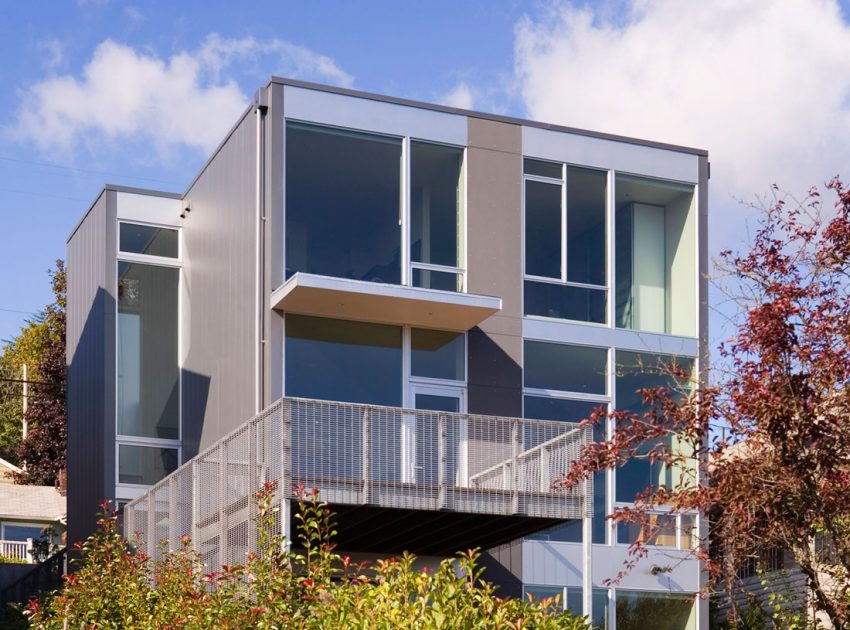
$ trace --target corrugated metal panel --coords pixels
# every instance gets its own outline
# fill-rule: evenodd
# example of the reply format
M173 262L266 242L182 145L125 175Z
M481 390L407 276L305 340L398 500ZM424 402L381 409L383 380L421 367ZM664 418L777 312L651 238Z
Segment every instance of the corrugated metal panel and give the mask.
M184 461L237 427L240 418L250 417L255 411L256 319L256 250L257 228L256 204L257 152L255 115L248 112L185 196L185 203L191 210L184 221L183 232L184 258L182 334L183 364L183 425Z
M68 243L67 264L68 297L66 358L68 365L68 516L69 542L84 539L93 528L100 501L112 498L114 493L114 350L115 302L113 284L115 252L115 192L104 191Z

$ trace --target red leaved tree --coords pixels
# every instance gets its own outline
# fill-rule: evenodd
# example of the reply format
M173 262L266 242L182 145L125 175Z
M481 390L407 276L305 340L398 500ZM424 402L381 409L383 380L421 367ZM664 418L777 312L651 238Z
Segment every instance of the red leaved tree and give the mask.
M775 189L771 204L762 211L750 250L742 255L723 251L718 267L727 274L726 290L738 310L735 336L720 347L711 383L676 393L660 388L642 391L645 413L615 412L616 430L609 441L592 444L560 483L572 485L601 469L620 467L632 457L680 470L669 487L648 487L638 497L633 508L618 510L610 517L619 522L634 521L649 525L648 510L664 505L675 513L696 510L711 515L712 538L723 552L709 554L706 540L696 553L704 560L712 585L734 586L737 572L762 550L777 547L790 550L806 577L811 607L829 618L836 628L850 627L850 342L850 191L835 179L826 186L837 198L833 210L813 188L805 200L791 202ZM817 556L813 543L816 535L825 536L833 545L828 563ZM632 562L646 554L645 542L632 545ZM710 424L724 426L723 438L711 437ZM586 422L601 422L606 415L600 411Z

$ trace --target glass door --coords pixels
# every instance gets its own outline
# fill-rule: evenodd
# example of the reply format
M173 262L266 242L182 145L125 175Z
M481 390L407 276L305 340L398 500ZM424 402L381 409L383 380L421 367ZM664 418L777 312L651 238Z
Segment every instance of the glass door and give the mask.
M413 483L428 485L466 485L466 421L452 414L464 413L466 409L464 388L438 385L411 384L411 399L414 408L424 412L415 414L407 432L409 460L412 466L410 477Z

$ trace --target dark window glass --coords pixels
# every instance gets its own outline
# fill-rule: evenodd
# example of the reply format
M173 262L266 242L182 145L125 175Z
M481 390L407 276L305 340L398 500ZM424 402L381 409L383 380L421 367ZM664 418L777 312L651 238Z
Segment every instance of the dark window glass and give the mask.
M439 290L457 292L462 290L462 275L457 273L445 272L414 268L412 271L412 282L413 286L424 288Z
M178 231L174 229L160 228L129 223L121 223L119 231L119 249L123 252L151 255L174 258L178 258Z
M7 523L3 525L3 539L9 541L23 542L29 539L37 539L41 537L45 527L41 526L15 525Z
M118 277L117 360L118 434L123 435L169 439L179 439L178 301L179 269L135 263L118 262Z
M607 354L606 349L526 340L524 344L524 385L527 387L598 394L606 394L606 376Z
M460 249L459 245L461 218L460 189L463 155L462 149L419 142L411 142L411 220L410 237L412 261L456 267L460 265Z
M594 588L592 591L592 605L593 615L592 624L595 629L603 630L608 628L608 616L609 602L607 589L598 589ZM567 590L567 609L578 617L582 616L583 603L582 588L570 587Z
M616 394L616 406L618 410L624 410L639 414L648 411L639 390L661 387L665 387L674 392L684 393L690 385L686 382L680 382L670 374L669 366L674 362L690 370L693 364L691 359L645 353L617 351ZM672 485L674 471L660 463L651 463L645 458L633 458L616 471L616 500L620 502L632 502L635 496L651 485L655 487ZM655 447L664 448L672 448L670 437L664 437L656 444L649 444L644 447L644 451L648 451Z
M525 274L530 275L555 278L561 278L561 186L557 185L533 181L525 181Z
M413 376L455 380L465 380L465 337L464 333L422 329L411 329L411 371Z
M593 402L525 395L524 400L524 417L545 420L561 420L577 423L589 417L595 408L608 406ZM594 474L594 502L593 542L597 544L605 544L606 487L604 471ZM582 542L582 522L578 520L569 520L528 537L532 539L571 542ZM605 421L601 420L594 427L594 440L601 441L605 439Z
M605 222L606 208L606 172L580 168L568 167L567 172L567 281L606 286L606 274Z
M526 315L556 318L595 323L606 323L606 314L607 291L603 289L596 289L546 282L538 282L528 280L524 281L524 311Z
M120 444L118 457L119 483L125 484L152 485L156 483L178 468L178 450L171 448L150 447Z
M401 327L288 314L285 321L285 353L286 395L298 397L393 406L401 406L402 380L402 331Z
M524 173L526 174L546 177L558 179L562 179L562 165L558 163L549 162L527 158L524 158Z
M618 630L645 630L649 628L656 630L692 630L695 626L693 615L693 596L674 594L618 590L616 594L616 621Z
M449 420L442 414L421 414L415 415L415 455L413 475L415 483L435 485L440 481L439 470L441 465L444 466L444 481L450 485L456 485L461 454L459 424L455 421ZM450 396L416 393L414 403L415 409L456 413L460 411L460 399L456 396ZM441 453L440 440L444 440L445 453Z
M400 280L400 256L401 140L376 135L338 130L290 122L286 128L285 184L286 198L286 277L300 271L329 276L398 284Z

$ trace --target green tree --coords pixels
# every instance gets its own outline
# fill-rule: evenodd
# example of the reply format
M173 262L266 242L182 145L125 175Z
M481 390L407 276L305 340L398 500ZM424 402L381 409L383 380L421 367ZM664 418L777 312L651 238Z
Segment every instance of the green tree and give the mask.
M54 301L35 317L27 321L17 336L5 344L0 352L0 457L17 465L27 461L27 473L16 480L21 483L53 483L55 473L44 473L44 461L53 461L47 468L57 470L64 466L65 436L65 273L63 261L57 260L55 269L49 271L54 295ZM26 445L22 441L24 387L23 383L24 367L29 385L27 394L28 406L27 418L30 432Z

